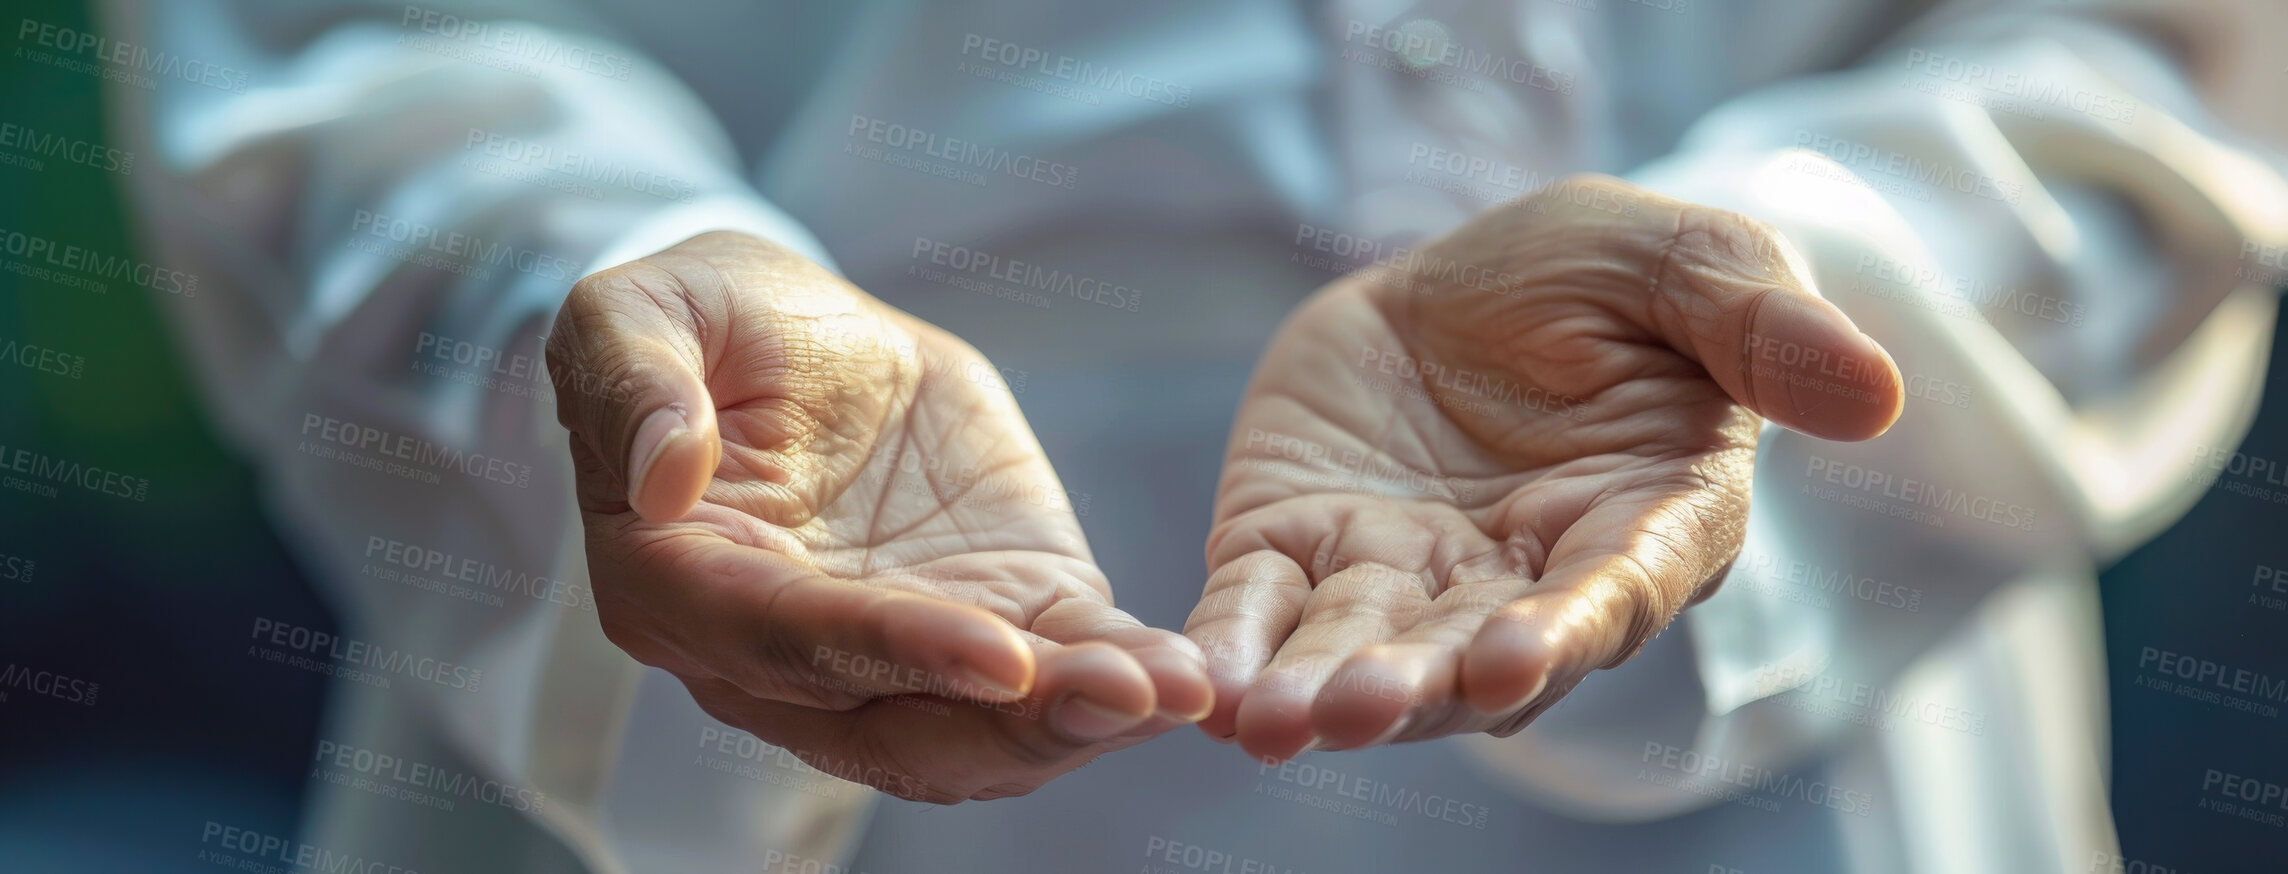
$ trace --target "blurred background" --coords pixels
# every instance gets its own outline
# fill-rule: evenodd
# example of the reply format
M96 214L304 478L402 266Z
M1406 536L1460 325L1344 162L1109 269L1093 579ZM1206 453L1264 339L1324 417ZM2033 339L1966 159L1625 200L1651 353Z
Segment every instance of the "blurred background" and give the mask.
M256 499L250 469L217 444L168 336L143 290L117 285L100 294L0 271L0 337L85 357L79 374L0 367L0 447L57 450L151 480L146 501L68 489L52 497L0 490L0 662L84 680L84 701L0 690L0 871L199 871L202 826L220 820L272 834L294 834L326 686L315 673L247 667L242 627L250 613L321 629L334 624L280 544ZM2112 682L2112 797L2124 856L2196 872L2288 871L2288 832L2205 814L2184 774L2212 766L2220 749L2248 773L2288 778L2288 733L2278 721L2133 688L2138 647L2149 641L2184 642L2223 662L2288 675L2288 611L2251 602L2261 568L2288 567L2288 508L2213 489L2183 522L2104 573L2102 591ZM1156 831L1115 825L1085 800L1127 790L1199 793L1202 804L1165 813L1177 832L1238 846L1278 847L1280 862L1300 870L1538 870L1480 835L1382 829L1290 805L1235 806L1260 780L1253 764L1186 731L1092 766L1025 799L946 809L885 800L854 868L866 872L1098 870L1066 849ZM1114 580L1195 574L1205 517L1213 487L1225 423L1206 418L1157 418L1150 396L1110 400L1036 371L1023 402L1101 405L1097 413L1186 432L1193 453L1139 459L1093 434L1045 428L1040 437L1074 489L1087 492L1090 464L1129 463L1176 471L1154 495L1097 494L1086 523ZM41 169L0 163L0 226L105 251L132 251L119 174L52 161ZM0 121L92 142L108 142L97 79L29 63L18 53L0 61ZM1759 848L1727 845L1726 818L1750 815L1733 807L1680 818L1672 834L1707 844L1711 870L1752 866ZM1469 768L1441 744L1376 751L1355 766L1364 774L1452 773L1467 781ZM2288 391L2275 353L2265 402L2245 452L2288 459ZM1252 355L1204 358L1168 389L1237 399ZM1152 625L1180 627L1196 583L1190 575L1123 600ZM87 8L70 0L19 0L10 11L80 29L93 26ZM1022 821L1049 823L1026 848L985 841ZM1457 789L1466 798L1505 798L1491 783ZM1132 852L1102 868L1133 871ZM1546 818L1521 804L1504 817Z

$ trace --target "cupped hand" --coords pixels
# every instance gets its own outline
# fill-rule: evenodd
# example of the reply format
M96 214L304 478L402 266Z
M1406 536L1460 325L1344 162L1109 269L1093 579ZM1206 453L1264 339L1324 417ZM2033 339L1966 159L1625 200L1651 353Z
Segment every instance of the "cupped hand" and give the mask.
M605 635L635 659L679 676L704 710L820 767L911 799L944 802L1022 794L1100 754L1205 715L1211 694L1198 649L1180 635L1147 628L1117 609L1057 478L997 371L962 341L876 300L808 260L751 236L715 232L580 280L560 312L546 350L575 466L589 568Z
M1335 282L1308 301L1281 330L1261 361L1236 417L1207 547L1210 576L1186 633L1207 652L1217 700L1202 729L1264 759L1467 732L1514 733L1595 670L1620 665L1719 580L1743 540L1760 416L1823 439L1862 440L1881 434L1900 413L1900 376L1885 352L1817 294L1799 255L1770 228L1736 214L1664 198L1607 177L1576 177L1475 218L1446 238Z

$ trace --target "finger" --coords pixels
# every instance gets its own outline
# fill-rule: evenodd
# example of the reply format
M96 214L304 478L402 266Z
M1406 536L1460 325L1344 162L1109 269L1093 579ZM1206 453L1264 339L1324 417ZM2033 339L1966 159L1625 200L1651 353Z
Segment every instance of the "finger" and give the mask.
M1058 716L1061 706L1088 688L1092 703L1099 691L1118 686L1113 696L1148 702L1151 683L1137 664L1117 647L1097 641L1065 647L1039 638L1041 668L1035 697L982 705L912 695L880 698L848 711L830 711L753 698L719 681L685 681L709 714L796 754L815 768L907 799L940 803L1020 795L1105 753L1143 740L1132 728L1149 717L1143 710L1079 730ZM1086 736L1105 731L1109 740Z
M1314 589L1300 623L1245 694L1237 716L1238 737L1242 748L1257 759L1286 760L1305 750L1324 745L1312 722L1312 705L1335 670L1357 650L1386 641L1417 622L1430 605L1421 581L1415 576L1375 563L1354 564L1321 581Z
M1745 215L1664 197L1615 179L1591 174L1571 177L1466 226L1443 245L1458 253L1500 250L1520 287L1588 293L1668 347L1701 367L1735 401L1784 426L1826 439L1863 440L1881 433L1896 419L1903 405L1903 384L1889 355L1820 294L1804 259L1778 231ZM1477 307L1454 308L1464 326L1506 326L1504 299L1486 299Z
M1153 718L1158 708L1154 679L1140 661L1121 647L1106 641L1083 641L1067 645L1043 638L1035 640L1035 654L1040 664L1041 681L1030 699L1048 718L1028 727L1027 742L1079 747L1128 735Z
M1328 749L1347 749L1478 729L1485 720L1461 704L1460 670L1464 651L1492 612L1523 595L1531 582L1520 576L1454 586L1431 603L1429 617L1382 643L1369 646L1349 656L1331 676L1312 704L1312 724Z
M1212 739L1228 740L1237 734L1237 711L1246 692L1298 624L1312 590L1303 571L1293 560L1274 550L1259 550L1225 563L1210 574L1201 599L1186 622L1185 634L1204 653L1214 698L1212 710L1198 724Z
M1629 572L1624 561L1594 567L1576 566L1550 576L1542 588L1506 605L1486 620L1464 650L1461 673L1463 697L1471 708L1485 714L1503 715L1540 704L1545 693L1565 688L1600 665L1609 654L1627 647L1631 632L1626 617L1642 609L1631 585L1617 584L1614 579Z
M1738 447L1640 471L1630 487L1599 494L1568 523L1551 547L1543 577L1524 597L1499 609L1475 635L1464 655L1462 686L1468 705L1482 713L1512 715L1545 707L1591 671L1624 663L1662 630L1735 558L1746 530L1753 448Z
M1095 639L1121 648L1137 661L1149 677L1155 697L1154 715L1172 725L1198 722L1211 711L1215 696L1200 648L1189 639L1169 631L1147 627L1126 612L1091 598L1064 598L1036 617L1030 630L1049 640L1070 645Z
M713 475L721 453L713 400L700 374L705 372L703 347L689 303L680 293L681 285L660 268L633 261L580 279L560 310L547 344L546 358L557 393L559 422L587 443L624 491L628 505L647 520L662 521L680 518L697 503Z
M1642 317L1669 346L1700 364L1735 401L1784 426L1825 439L1862 440L1881 434L1895 421L1903 406L1903 380L1888 353L1819 293L1807 262L1789 241L1770 226L1734 212L1639 193L1634 194L1650 205L1634 224L1641 231L1620 237L1621 244L1651 281L1651 300ZM1613 179L1601 183L1634 189Z
M968 700L1004 701L1024 697L1036 682L1034 648L1010 623L981 608L823 576L793 558L731 544L708 542L687 557L689 576L641 593L658 624L679 637L686 656L756 697L818 707L842 708L879 694L921 693Z
M1650 486L1642 493L1625 493L1591 506L1553 546L1545 576L1520 599L1499 608L1476 634L1463 655L1462 687L1469 706L1488 714L1512 713L1557 690L1566 689L1591 671L1624 663L1665 627L1737 552L1746 513L1745 480L1723 474L1724 462L1710 460L1702 468L1715 472L1702 487L1683 489Z

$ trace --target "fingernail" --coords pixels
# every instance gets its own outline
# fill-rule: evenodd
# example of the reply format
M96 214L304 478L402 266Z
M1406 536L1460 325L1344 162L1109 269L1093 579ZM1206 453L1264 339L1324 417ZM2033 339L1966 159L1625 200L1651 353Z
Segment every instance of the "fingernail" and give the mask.
M1327 748L1327 743L1322 736L1315 734L1295 753L1296 757L1309 752L1322 750Z
M631 446L629 474L629 496L631 503L641 494L648 476L673 439L680 434L689 432L682 403L674 403L662 408L649 415L639 427Z
M1536 702L1548 685L1548 679L1549 671L1545 670L1537 677L1532 685L1524 695L1508 709L1513 711L1527 707Z
M1009 700L1023 697L1027 691L996 680L975 668L964 668L961 672L965 682L983 694L975 696L982 700Z
M1390 743L1400 736L1410 725L1414 714L1402 713L1387 729L1364 746L1371 747L1384 745Z
M1181 713L1165 709L1156 710L1155 716L1186 724L1195 724L1207 718L1213 711L1213 701L1201 708L1199 712L1191 714Z
M1102 740L1116 737L1141 722L1139 718L1102 707L1083 698L1073 697L1056 707L1052 713L1055 724L1060 730L1075 737L1087 740Z

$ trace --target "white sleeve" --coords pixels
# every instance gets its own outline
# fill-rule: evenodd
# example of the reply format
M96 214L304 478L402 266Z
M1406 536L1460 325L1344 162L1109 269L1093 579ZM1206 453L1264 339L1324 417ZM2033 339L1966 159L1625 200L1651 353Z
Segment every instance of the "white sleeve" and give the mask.
M1702 119L1674 154L1631 175L1647 188L1766 219L1806 253L1820 291L1891 351L1907 380L1907 410L1891 432L1865 444L1835 444L1767 428L1759 455L1748 540L1722 589L1629 665L1594 677L1517 739L1472 738L1471 747L1530 790L1585 815L1626 820L1670 815L1717 799L1643 774L1671 768L1677 748L1726 767L1783 771L1800 766L1854 723L1890 718L1876 705L1913 661L1962 631L1996 592L2022 579L2087 574L2170 525L2192 504L2247 429L2261 385L2288 233L2288 186L2280 176L2284 107L2244 94L2285 25L2276 9L2254 3L2131 3L1939 16L1908 30L1856 69L1783 83L1733 101ZM1857 392L1845 364L1803 392ZM1790 349L1756 349L1795 367Z
M381 680L336 683L324 743L353 746L531 791L542 803L459 805L536 824L599 871L618 868L596 822L641 670L602 639L587 582L565 443L542 353L543 335L576 278L713 228L749 231L826 262L812 236L752 191L728 139L697 99L654 63L543 5L517 15L457 16L441 5L271 3L258 0L121 0L107 6L107 40L201 66L201 74L114 84L115 127L142 156L131 194L148 243L203 281L168 307L215 425L254 462L277 522L356 647L292 652ZM475 813L449 817L314 781L314 828L329 841L361 842L343 829L374 836L376 857L403 859L408 834L431 846L496 847L507 833ZM689 827L737 836L698 846L643 834L689 863L718 850L835 853L786 830L832 831L800 817L723 824L692 814ZM248 617L250 645L285 650L296 638L269 639L262 617ZM714 792L713 776L684 775L695 799ZM502 867L522 867L506 846ZM723 817L750 809L725 802Z

